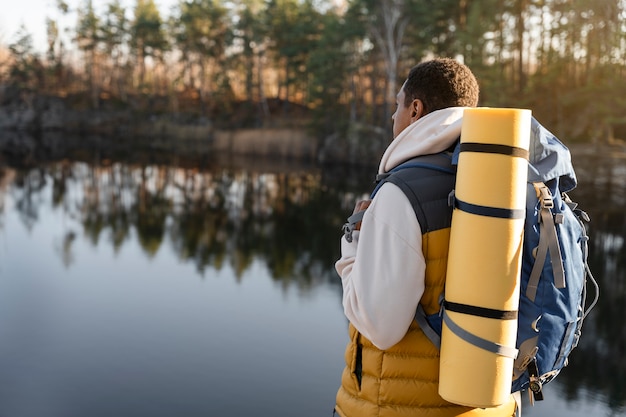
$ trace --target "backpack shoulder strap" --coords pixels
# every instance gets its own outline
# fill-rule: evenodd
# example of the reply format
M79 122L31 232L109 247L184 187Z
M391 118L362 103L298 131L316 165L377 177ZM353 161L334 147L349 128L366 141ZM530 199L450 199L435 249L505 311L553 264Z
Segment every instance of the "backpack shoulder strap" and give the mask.
M402 190L413 208L423 233L448 226L451 218L451 207L450 216L446 215L446 211L449 207L448 194L454 187L456 168L452 163L452 158L450 154L443 152L436 154L420 156L405 162L388 172L377 176L377 184L371 196L373 198L382 185L387 182L392 183ZM442 190L448 190L443 198L439 195ZM437 209L433 209L433 205L437 205Z
M441 330L438 326L439 334L428 321L427 316L421 304L418 304L414 318L423 332L438 350L441 348L441 338L440 334Z
M374 198L382 185L386 182L392 183L400 188L409 200L414 210L420 224L423 228L423 232L429 230L427 222L428 218L422 208L421 202L422 198L416 194L416 190L411 186L411 180L420 179L424 177L416 174L415 170L423 170L426 176L440 177L439 180L449 183L451 189L453 187L456 170L454 165L452 165L452 158L450 154L446 152L441 153L421 156L411 159L397 166L388 172L376 175L376 186L371 194L370 198ZM352 234L364 216L365 210L350 215L343 227L343 231L347 241L352 242ZM444 205L448 206L447 199Z

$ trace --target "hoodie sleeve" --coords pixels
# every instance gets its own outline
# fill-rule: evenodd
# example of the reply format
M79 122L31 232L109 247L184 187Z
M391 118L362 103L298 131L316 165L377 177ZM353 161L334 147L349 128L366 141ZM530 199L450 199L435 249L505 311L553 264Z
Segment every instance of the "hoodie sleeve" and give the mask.
M401 341L414 317L418 303L424 291L424 280L425 262L421 247L422 237L419 224L409 201L400 189L392 183L386 183L380 189L364 215L360 232L355 232L352 243L342 237L341 246L342 257L336 262L335 267L342 280L344 313L353 325L366 337L380 349L386 349Z

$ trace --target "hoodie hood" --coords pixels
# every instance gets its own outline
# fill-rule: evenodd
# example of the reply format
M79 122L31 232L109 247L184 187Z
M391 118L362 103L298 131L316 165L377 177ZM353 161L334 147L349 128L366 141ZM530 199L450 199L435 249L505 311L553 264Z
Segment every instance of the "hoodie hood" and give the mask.
M452 107L431 112L410 125L395 138L384 152L379 167L379 174L387 172L403 162L414 157L441 152L447 149L460 137L463 114L465 107Z

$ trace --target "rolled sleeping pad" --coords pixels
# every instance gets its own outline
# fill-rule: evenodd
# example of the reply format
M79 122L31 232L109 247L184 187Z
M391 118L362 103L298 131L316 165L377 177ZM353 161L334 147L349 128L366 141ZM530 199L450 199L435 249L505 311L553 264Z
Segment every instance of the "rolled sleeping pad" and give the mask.
M517 313L519 302L521 259L525 213L528 158L532 111L523 109L485 108L471 108L464 111L455 191L448 260L441 343L439 394L446 400L457 404L482 408L498 406L509 400L512 380L514 359L516 354Z

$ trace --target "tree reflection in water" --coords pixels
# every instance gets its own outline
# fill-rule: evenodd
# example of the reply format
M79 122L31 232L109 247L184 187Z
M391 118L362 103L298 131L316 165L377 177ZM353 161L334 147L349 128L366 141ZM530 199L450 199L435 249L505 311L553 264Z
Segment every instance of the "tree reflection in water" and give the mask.
M623 353L626 349L626 325L623 319L626 315L626 211L626 158L622 155L596 157L587 156L576 158L575 163L580 186L571 194L590 215L591 221L589 225L590 243L590 266L600 287L600 301L585 323L580 344L571 356L571 363L561 375L568 398L579 397L581 388L595 394L606 397L606 401L611 409L623 409L626 405L626 365L623 359Z
M4 194L10 192L25 225L30 228L38 221L38 207L48 204L80 222L83 230L68 230L59 248L64 264L71 268L73 245L81 234L93 245L111 244L116 252L122 250L126 242L136 238L148 258L155 256L164 244L170 244L181 262L192 262L201 274L208 268L221 269L227 264L232 266L239 280L255 260L262 260L271 272L273 279L285 286L294 285L305 292L319 281L339 283L332 266L338 257L340 228L358 196L371 187L370 176L318 168L288 171L268 169L199 168L162 164L105 163L101 164L63 161L28 170L4 169L0 171L0 212L3 208ZM626 166L622 157L602 158L581 157L575 162L580 186L570 194L590 215L590 264L601 289L601 301L585 323L582 340L559 379L567 397L571 399L579 398L582 389L604 398L613 410L622 410L626 401L626 366L621 355L626 349L626 268Z
M286 284L294 280L304 288L317 278L334 279L333 263L338 253L338 238L345 213L341 205L343 192L322 183L323 176L320 170L311 172L275 173L223 169L203 170L165 165L137 165L118 163L96 165L63 161L34 169L16 172L12 194L24 223L31 225L37 221L39 205L47 204L46 185L50 184L52 194L50 205L82 223L81 231L68 231L63 244L63 260L70 265L72 243L79 232L93 245L110 243L118 252L129 239L136 238L147 256L153 257L166 241L171 244L180 260L193 262L199 271L209 268L221 269L226 261L236 270L239 278L255 259L261 259L268 265L274 279Z

